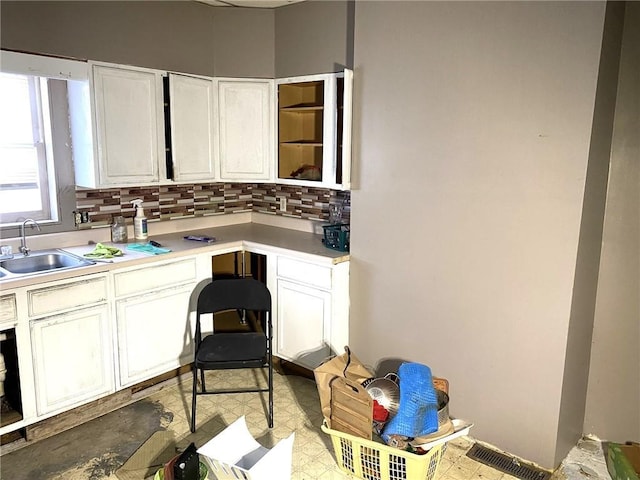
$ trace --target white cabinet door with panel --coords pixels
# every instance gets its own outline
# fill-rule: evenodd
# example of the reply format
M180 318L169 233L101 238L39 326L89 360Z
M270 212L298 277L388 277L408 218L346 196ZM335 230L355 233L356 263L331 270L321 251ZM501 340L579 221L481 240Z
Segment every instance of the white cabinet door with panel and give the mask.
M216 155L220 170L219 178L223 181L268 181L273 179L274 122L273 115L273 80L245 79L220 79L216 79L217 92Z
M169 78L169 95L171 134L171 149L173 169L173 181L199 181L210 182L214 180L214 83L213 79L170 73Z
M37 409L38 416L58 411L66 410L111 393L115 391L111 326L109 318L109 309L107 305L99 305L90 308L75 310L68 313L41 318L30 322Z
M166 177L166 167L164 151L164 126L162 72L141 68L93 63L90 85L79 83L70 86L69 95L76 180L77 185L92 188L106 186L155 183ZM93 128L90 133L86 124L86 112L90 112ZM93 144L93 153L86 145ZM88 99L92 104L86 105ZM88 87L90 94L85 91Z
M188 363L193 359L192 331L189 310L190 299L196 283L152 292L116 301L120 382L122 387L132 385Z
M120 383L119 387L129 386L161 374L190 362L193 354L192 335L194 328L192 312L194 308L195 296L198 274L198 257L188 257L157 264L143 268L130 268L114 272L115 308L116 314Z
M270 288L274 291L275 333L274 351L277 356L309 369L314 369L332 354L341 353L348 342L348 262L343 262L336 265L322 261L317 262L279 255L271 265L277 271L269 277Z
M331 313L331 296L329 292L302 285L279 278L277 282L277 294L278 304L277 308L276 355L287 360L311 369L315 368L330 355L330 350L326 340L330 335Z

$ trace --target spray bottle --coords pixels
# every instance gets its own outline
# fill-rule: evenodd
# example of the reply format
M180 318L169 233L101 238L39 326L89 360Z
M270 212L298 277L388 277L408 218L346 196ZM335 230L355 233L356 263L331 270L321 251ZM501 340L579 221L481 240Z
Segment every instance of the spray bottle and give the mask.
M142 205L143 201L141 199L137 199L132 201L136 209L136 212L134 218L134 236L136 241L146 241L148 237L147 223L147 219L144 213Z

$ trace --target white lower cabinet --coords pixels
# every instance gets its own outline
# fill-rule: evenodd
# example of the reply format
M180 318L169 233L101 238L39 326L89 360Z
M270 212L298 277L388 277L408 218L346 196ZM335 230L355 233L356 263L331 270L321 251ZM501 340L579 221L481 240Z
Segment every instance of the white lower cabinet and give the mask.
M108 306L104 304L63 314L45 317L30 322L37 410L38 415L65 410L108 394L114 392L114 377L112 340Z
M0 330L14 330L17 343L23 413L22 419L0 428L1 434L90 402L190 363L193 359L193 338L198 291L211 280L212 252L140 265L118 268L108 272L83 276L15 289L0 296ZM312 370L332 354L341 353L348 342L348 318L349 302L348 287L349 261L334 264L331 259L310 255L300 257L259 249L267 258L267 283L272 295L274 334L273 354Z
M327 292L279 278L277 282L277 296L278 300L277 313L276 351L277 355L302 366L313 369L331 354L326 340L330 335L331 313L331 294Z
M116 301L116 307L120 385L124 387L143 381L190 362L193 357L192 331L189 310L190 299L196 283L151 292L146 294Z
M192 315L195 299L195 288L197 284L197 261L194 256L155 264L145 267L114 272L115 306L118 352L119 387L126 387L161 374L190 362L193 354L193 326Z
M309 369L314 369L333 354L342 353L344 345L348 343L348 291L343 291L348 282L348 262L336 265L278 256L276 261L275 284L275 338L274 353L279 357Z
M38 416L64 411L115 391L112 331L110 315L108 280L107 275L93 275L67 280L58 281L32 288L27 288L18 304L19 325L28 318L32 358L36 411Z

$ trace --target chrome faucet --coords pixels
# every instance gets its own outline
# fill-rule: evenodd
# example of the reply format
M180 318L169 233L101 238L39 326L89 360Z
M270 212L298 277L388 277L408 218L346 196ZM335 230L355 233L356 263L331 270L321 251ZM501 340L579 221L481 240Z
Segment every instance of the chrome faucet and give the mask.
M38 231L41 231L40 225L34 220L29 218L24 221L21 226L21 245L18 250L25 256L29 255L30 250L27 246L26 241L25 230L25 226L29 223L36 227Z

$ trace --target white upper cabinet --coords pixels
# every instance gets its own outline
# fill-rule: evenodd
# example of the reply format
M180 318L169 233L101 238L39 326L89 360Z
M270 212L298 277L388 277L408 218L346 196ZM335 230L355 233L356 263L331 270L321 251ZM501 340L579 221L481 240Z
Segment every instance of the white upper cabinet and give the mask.
M353 73L350 69L343 72L277 79L277 91L278 149L276 167L276 179L278 183L315 186L338 189L350 189L351 135L351 118Z
M213 181L215 173L214 168L214 103L215 99L213 79L170 73L169 78L169 105L171 138L172 178L176 181Z
M87 84L70 85L69 92L72 118L71 122L77 185L93 188L108 186L155 183L166 176L164 149L164 133L162 73L152 70L100 64L92 64L90 83L90 93L86 92ZM85 116L93 110L92 121ZM88 100L92 103L89 107L81 105Z
M72 139L77 185L90 188L136 185L168 184L178 182L270 182L346 190L350 188L353 71L346 69L342 72L279 79L215 78L92 62L90 81L68 81Z
M218 99L217 106L216 139L216 157L219 168L219 177L221 181L266 181L273 180L273 157L274 135L273 102L273 80L245 79L221 79L216 79Z

